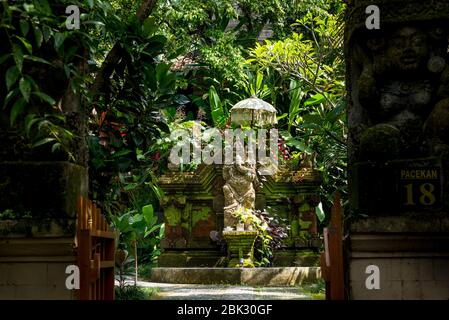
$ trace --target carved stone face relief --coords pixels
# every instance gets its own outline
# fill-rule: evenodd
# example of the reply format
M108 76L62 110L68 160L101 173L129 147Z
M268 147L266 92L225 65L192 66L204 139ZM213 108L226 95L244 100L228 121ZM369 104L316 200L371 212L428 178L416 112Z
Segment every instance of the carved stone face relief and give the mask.
M408 26L409 27L403 27L395 31L387 42L386 56L392 67L394 72L407 73L413 73L419 71L426 66L429 55L427 37L425 33L420 29Z
M441 107L435 108L436 104L449 98L440 94L447 86L444 74L449 70L446 62L448 43L440 40L436 41L431 27L414 26L410 24L382 31L384 35L369 39L360 39L362 49L353 57L361 62L361 70L352 92L357 92L357 99L353 99L354 109L349 113L364 115L364 120L356 125L363 130L353 133L356 151L356 160L386 161L396 159L411 159L437 154L434 144L443 145L449 143L449 138L444 138L440 132L434 130L436 125L444 128L449 128L449 122L441 124L441 119L446 119L447 115ZM437 125L434 119L440 119ZM449 105L449 99L445 104Z

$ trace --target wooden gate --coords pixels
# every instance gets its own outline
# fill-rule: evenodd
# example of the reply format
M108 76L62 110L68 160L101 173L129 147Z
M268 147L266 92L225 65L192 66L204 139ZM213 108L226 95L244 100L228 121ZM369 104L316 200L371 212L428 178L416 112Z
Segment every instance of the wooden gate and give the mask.
M78 265L80 272L80 282L79 299L84 300L114 300L114 285L115 279L114 275L115 259L115 244L116 232L110 231L106 220L99 209L88 199L81 197L78 202L77 229Z
M331 218L329 227L323 229L324 238L325 252L321 254L321 268L322 276L326 283L326 300L341 300L345 299L344 290L344 280L343 257L343 241L342 218L341 197L339 193L337 192L334 198L334 203L331 212Z

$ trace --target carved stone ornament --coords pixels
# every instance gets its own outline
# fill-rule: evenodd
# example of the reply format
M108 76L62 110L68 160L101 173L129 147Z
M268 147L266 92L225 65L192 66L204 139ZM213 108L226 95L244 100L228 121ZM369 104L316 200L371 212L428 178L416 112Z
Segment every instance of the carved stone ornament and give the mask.
M243 162L241 158L237 155L236 159L236 163L231 165L225 165L223 168L223 176L225 183L223 187L223 191L225 200L224 215L224 227L235 227L239 221L235 214L238 211L249 210L253 211L255 208L255 197L256 199L255 184L257 181L256 165L248 162Z
M368 30L365 26L366 14L364 10L372 1L353 1L349 6L349 16L346 28L346 47L349 91L350 95L349 120L350 136L350 162L365 161L376 161L383 162L396 159L410 159L447 154L449 150L449 68L448 64L449 8L449 1L394 1L388 0L375 3L380 7L380 30Z

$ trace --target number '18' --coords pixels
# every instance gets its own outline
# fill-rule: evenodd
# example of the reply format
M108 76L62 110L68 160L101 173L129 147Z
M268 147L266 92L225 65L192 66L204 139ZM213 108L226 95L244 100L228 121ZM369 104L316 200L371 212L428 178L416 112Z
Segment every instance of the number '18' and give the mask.
M421 196L419 197L419 201L422 205L429 206L433 205L436 201L436 197L433 193L435 189L434 185L430 183L424 183L426 184L421 184L419 189L421 193ZM404 186L406 190L406 196L407 200L405 204L406 205L415 205L413 193L413 184L409 184Z

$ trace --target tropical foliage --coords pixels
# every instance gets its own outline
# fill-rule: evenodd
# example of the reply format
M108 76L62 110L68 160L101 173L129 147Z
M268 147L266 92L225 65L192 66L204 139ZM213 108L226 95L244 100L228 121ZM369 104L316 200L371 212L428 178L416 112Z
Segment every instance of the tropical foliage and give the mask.
M278 111L282 139L280 146L285 162L295 168L311 164L322 173L322 206L327 212L335 189L345 193L346 179L346 121L344 97L344 64L342 58L342 21L343 5L341 0L204 0L143 1L133 0L18 0L0 2L0 73L4 79L0 84L1 129L16 137L22 149L36 159L69 160L81 164L88 159L76 150L88 149L91 198L97 202L121 233L123 249L143 252L129 255L149 261L158 254L162 228L156 214L162 192L157 185L157 177L166 170L169 151L174 142L169 139L170 131L179 128L189 128L193 120L200 120L204 127L226 128L229 124L229 110L233 104L254 94L274 105ZM67 30L65 9L69 4L80 7L80 29ZM261 263L267 265L276 242L272 236L272 242L261 245ZM272 223L263 215L258 218L262 225ZM184 170L193 170L197 164L185 164Z

